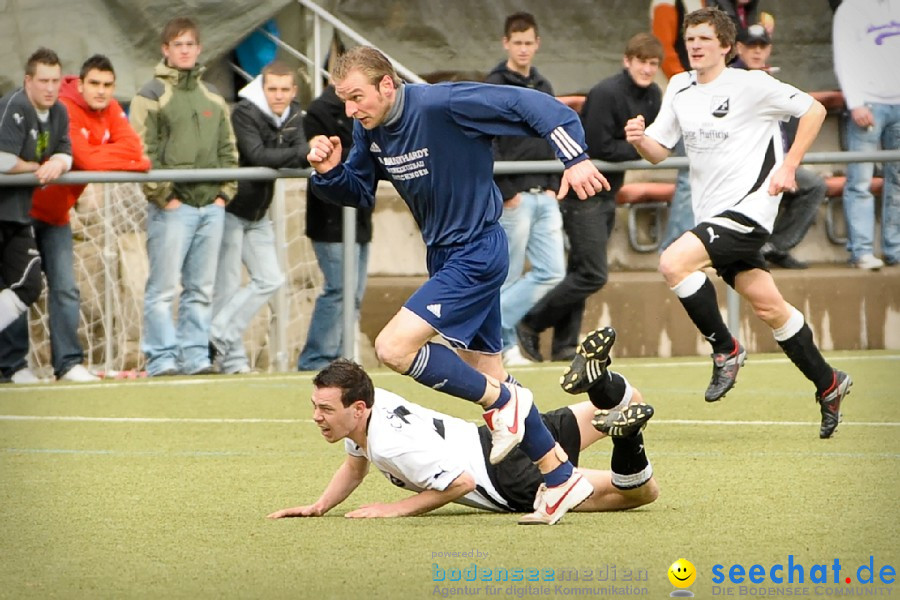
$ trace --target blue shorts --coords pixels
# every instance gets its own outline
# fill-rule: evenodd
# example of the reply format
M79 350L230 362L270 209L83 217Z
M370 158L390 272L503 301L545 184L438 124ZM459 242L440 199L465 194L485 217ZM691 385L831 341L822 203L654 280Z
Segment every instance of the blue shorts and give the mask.
M480 237L466 244L432 247L427 249L427 266L430 277L408 300L404 306L426 321L455 348L495 354L502 351L500 303L500 289L507 276L509 260L507 238L501 226L494 224L486 229Z

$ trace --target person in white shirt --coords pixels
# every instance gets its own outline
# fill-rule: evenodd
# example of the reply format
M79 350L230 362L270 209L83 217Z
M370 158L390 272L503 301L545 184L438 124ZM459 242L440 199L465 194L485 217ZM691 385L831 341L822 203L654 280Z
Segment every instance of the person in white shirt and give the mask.
M825 117L825 108L809 95L760 71L746 71L725 67L735 45L736 29L731 19L717 8L703 8L685 16L684 35L692 70L674 76L669 83L658 118L647 128L641 115L629 121L625 126L626 138L649 162L657 163L666 158L679 139L683 138L690 166L693 209L696 225L661 253L659 270L701 333L712 344L713 374L704 398L710 403L721 399L735 384L737 374L746 357L746 350L729 331L719 311L715 289L702 269L712 266L720 277L750 303L756 315L772 328L775 339L794 364L815 385L821 416L820 438L830 438L840 422L840 406L852 383L849 375L830 366L819 351L802 313L783 299L760 251L771 234L782 192L796 189L795 173L802 158L814 140ZM799 118L796 139L785 153L779 123L792 117Z
M833 46L835 71L851 115L847 125L847 149L851 151L873 151L878 149L893 150L900 148L900 60L900 0L846 0L835 12L833 24ZM884 162L884 181L882 201L882 246L883 260L874 256L875 228L875 200L870 190L875 163L848 163L846 170L847 178L842 199L847 226L850 260L859 269L878 270L885 264L892 266L900 263L900 162Z
M490 464L491 436L487 427L427 409L386 390L375 388L369 376L359 364L340 358L315 375L312 397L313 419L326 441L333 443L343 440L347 455L316 503L280 510L267 516L271 518L322 516L350 496L365 478L371 462L392 484L416 493L397 502L368 504L345 514L351 518L393 517L419 515L453 502L489 511L529 513L520 519L519 524L553 524L562 516L552 504L535 510L544 486L540 472L521 449L517 449L496 465ZM604 355L601 369L595 375L588 390L589 400L541 415L557 442L557 449L577 465L580 451L607 435L613 439L612 471L578 469L593 486L594 491L575 511L602 511L628 509L654 502L659 492L644 450L642 430L654 411L622 376L606 369L608 358Z

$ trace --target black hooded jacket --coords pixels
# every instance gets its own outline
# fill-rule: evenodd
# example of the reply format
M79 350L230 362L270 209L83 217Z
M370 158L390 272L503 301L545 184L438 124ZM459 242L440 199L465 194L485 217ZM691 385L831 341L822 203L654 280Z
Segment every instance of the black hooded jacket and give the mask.
M494 156L496 161L556 160L556 156L550 144L542 138L511 136L497 137L494 144ZM558 174L542 173L510 175L495 176L495 181L500 189L503 200L508 200L520 192L537 187L557 191L559 186L560 178ZM504 60L494 68L485 79L486 83L524 87L554 95L551 84L533 66L527 78L508 69Z
M303 168L309 166L306 156L310 152L301 122L302 114L299 103L295 101L290 104L290 112L286 121L280 127L251 100L245 99L236 105L231 116L239 153L239 165L277 168ZM271 203L274 190L274 181L251 181L241 180L238 185L238 191L235 197L226 207L227 211L246 220L257 221L265 215Z

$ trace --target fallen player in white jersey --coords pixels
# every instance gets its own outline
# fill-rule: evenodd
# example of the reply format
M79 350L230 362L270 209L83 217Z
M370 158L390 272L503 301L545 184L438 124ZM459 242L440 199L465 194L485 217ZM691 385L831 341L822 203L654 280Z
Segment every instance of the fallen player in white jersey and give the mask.
M590 399L541 415L557 443L556 451L578 465L579 452L604 437L613 439L611 470L578 469L594 490L586 499L572 507L564 496L550 499L538 468L518 448L497 465L490 464L491 434L487 428L419 406L388 391L374 388L371 379L358 364L340 358L317 374L313 381L313 419L329 443L344 440L347 456L316 503L273 512L268 518L321 516L348 498L364 479L371 463L395 485L416 493L400 501L365 505L344 515L351 518L393 517L419 515L453 502L491 511L528 513L519 520L519 524L554 524L568 511L603 511L628 509L654 502L659 492L644 450L642 431L654 410L642 402L642 396L621 375L607 369L616 331L605 327L588 335L561 381L564 389L572 394L586 392Z

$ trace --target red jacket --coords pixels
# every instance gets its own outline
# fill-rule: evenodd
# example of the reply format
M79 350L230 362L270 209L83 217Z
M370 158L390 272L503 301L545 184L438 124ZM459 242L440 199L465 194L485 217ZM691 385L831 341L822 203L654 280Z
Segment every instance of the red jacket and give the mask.
M131 126L126 115L114 98L107 108L101 111L91 110L78 91L78 77L69 75L64 78L60 91L60 101L66 106L69 116L73 161L73 170L109 171L113 170L132 171L148 171L152 165L144 154L141 141ZM53 225L63 225L69 222L69 212L86 186L82 185L50 185L35 190L32 200L31 217Z

